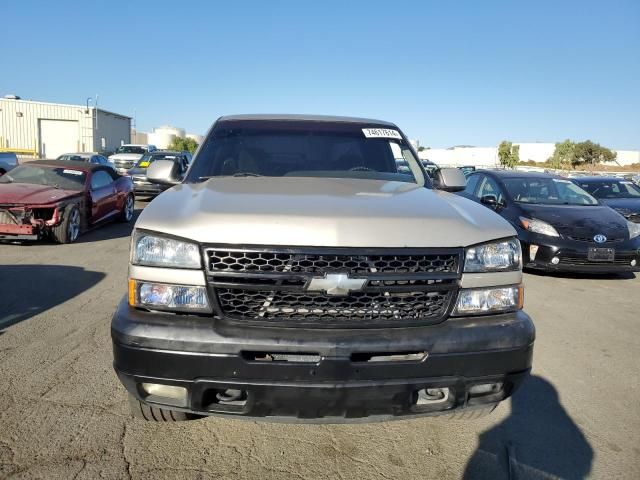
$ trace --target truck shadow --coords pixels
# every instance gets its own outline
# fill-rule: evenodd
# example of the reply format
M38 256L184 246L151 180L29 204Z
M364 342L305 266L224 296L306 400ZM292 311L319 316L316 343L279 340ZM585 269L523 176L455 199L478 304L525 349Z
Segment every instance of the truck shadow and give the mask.
M572 279L584 279L607 280L632 280L636 278L635 273L630 271L614 273L606 273L602 274L596 273L584 273L562 272L545 272L537 270L524 268L524 273L539 277L548 277Z
M586 477L590 471L594 452L581 430L572 420L560 403L556 389L547 381L541 377L533 375L523 383L522 387L512 398L511 403L512 411L508 418L494 427L480 434L478 448L467 464L463 479L470 479L495 477L495 469L488 466L487 458L496 458L504 478L547 478L551 476L568 479L581 479Z
M0 308L0 333L11 326L31 318L73 298L97 284L105 277L104 273L86 270L81 267L58 265L0 265L0 296L2 300Z

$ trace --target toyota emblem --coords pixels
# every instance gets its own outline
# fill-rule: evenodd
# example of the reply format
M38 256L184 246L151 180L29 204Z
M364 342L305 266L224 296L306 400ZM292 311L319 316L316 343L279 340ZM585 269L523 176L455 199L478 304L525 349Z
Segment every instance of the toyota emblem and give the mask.
M606 236L601 234L598 234L593 237L594 242L601 244L606 242L607 241L607 237Z

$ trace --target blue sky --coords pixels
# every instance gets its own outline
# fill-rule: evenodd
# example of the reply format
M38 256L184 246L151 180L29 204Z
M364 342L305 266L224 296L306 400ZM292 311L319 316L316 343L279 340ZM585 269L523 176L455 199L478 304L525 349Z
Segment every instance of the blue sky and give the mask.
M458 144L490 146L504 139L515 141L591 140L616 149L640 149L640 1L379 1L237 1L183 2L55 1L4 0L2 10L3 55L0 94L14 93L28 99L67 103L84 103L87 97L98 94L102 108L129 115L136 114L139 131L169 123L202 134L219 115L234 113L310 113L365 116L394 121L411 137L430 147L445 147Z

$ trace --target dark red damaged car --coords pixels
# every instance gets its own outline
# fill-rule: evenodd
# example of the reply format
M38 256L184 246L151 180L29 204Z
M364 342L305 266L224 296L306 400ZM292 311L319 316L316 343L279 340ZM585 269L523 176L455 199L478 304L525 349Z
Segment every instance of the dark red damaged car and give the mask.
M129 177L121 176L107 166L68 161L49 161L44 160L26 163L16 167L0 178L0 240L36 240L48 236L60 243L70 243L76 240L82 232L109 220L131 221L134 210L134 200L133 183Z

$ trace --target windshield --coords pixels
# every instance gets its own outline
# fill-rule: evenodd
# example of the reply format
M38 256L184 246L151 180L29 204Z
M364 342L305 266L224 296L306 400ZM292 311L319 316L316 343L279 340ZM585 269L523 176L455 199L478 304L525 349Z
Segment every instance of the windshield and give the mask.
M588 193L570 181L568 180L552 178L506 178L503 180L509 194L516 202L520 203L554 205L598 205L598 201Z
M67 190L83 190L87 174L83 171L58 167L22 165L11 170L9 174L3 175L0 179L0 183L19 183L50 186Z
M227 122L215 129L206 140L185 182L199 182L211 177L224 176L318 177L335 178L350 178L391 180L424 184L423 175L409 146L396 129L368 129L356 124L348 123L341 124L317 122L259 122Z
M70 154L66 154L58 157L57 160L68 161L88 161L90 157L86 156L83 156Z
M129 146L125 145L117 148L115 153L117 154L124 153L139 154L143 154L147 152L148 151L144 148L139 146Z
M580 182L579 180L575 182L582 188L597 198L606 199L635 198L640 198L640 188L630 181L622 180L606 180L594 182Z
M178 156L174 154L146 154L136 163L136 167L142 168L146 168L152 163L157 160L174 160L178 159Z

